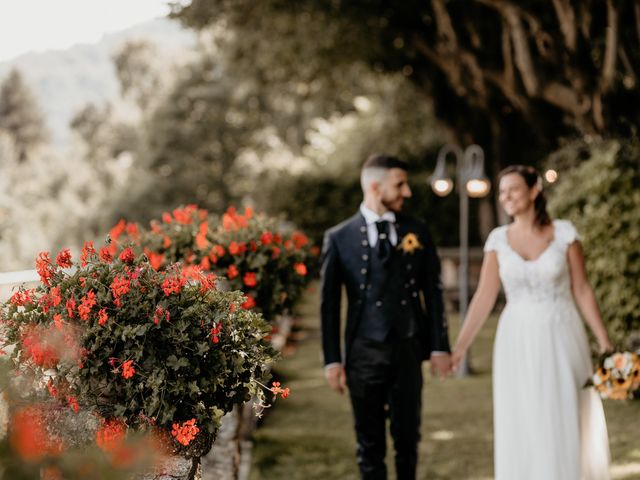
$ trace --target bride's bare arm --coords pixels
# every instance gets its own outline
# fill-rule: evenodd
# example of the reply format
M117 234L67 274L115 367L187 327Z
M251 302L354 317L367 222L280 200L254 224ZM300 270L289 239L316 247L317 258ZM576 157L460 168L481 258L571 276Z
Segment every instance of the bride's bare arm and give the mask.
M592 288L588 280L584 261L584 257L582 247L579 241L575 241L569 246L567 255L570 269L572 293L577 304L586 322L589 326L597 339L601 353L613 349L608 335Z
M469 347L485 322L492 310L498 294L500 290L500 283L497 257L495 251L490 251L485 254L481 269L478 287L471 302L462 327L457 339L452 356L453 369L455 370Z

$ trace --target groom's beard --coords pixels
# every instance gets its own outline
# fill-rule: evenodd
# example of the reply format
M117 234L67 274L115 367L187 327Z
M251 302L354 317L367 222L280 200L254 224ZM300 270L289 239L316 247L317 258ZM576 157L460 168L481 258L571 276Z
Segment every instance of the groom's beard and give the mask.
M393 200L389 200L382 197L381 203L386 209L395 213L400 213L404 205L404 197L400 197Z

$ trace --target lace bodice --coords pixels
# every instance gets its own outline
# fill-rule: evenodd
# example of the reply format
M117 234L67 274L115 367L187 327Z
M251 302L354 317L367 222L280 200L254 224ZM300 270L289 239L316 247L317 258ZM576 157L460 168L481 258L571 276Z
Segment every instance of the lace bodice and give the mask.
M484 251L496 251L499 267L499 274L508 302L532 302L567 300L572 300L570 278L567 257L567 247L579 237L574 227L568 220L553 220L554 236L552 241L539 257L533 260L526 260L522 257L510 246L507 236L507 225L495 228L490 234L485 244Z

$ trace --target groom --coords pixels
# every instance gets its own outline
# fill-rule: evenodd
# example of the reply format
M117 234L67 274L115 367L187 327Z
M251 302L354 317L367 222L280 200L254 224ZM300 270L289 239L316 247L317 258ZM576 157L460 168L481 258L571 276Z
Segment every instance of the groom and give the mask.
M390 429L396 452L395 461L398 480L415 480L420 426L422 377L421 362L431 357L431 372L446 375L450 369L448 331L444 315L439 260L425 223L401 213L404 201L411 196L406 163L392 156L372 155L365 163L361 172L361 183L364 194L364 201L354 216L326 232L323 246L321 301L322 340L327 381L332 389L342 394L348 386L352 404L357 441L357 458L362 478L366 480L386 480L386 418L390 418ZM341 298L343 285L346 289L348 308L344 338L344 355L341 346Z

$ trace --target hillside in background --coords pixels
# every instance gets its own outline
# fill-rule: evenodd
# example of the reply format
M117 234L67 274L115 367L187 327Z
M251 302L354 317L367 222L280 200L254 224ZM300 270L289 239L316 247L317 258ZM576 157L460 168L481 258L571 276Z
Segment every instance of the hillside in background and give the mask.
M66 50L53 50L40 53L29 53L18 57L10 61L0 63L0 82L13 67L19 69L31 87L44 113L56 147L64 147L69 137L69 122L77 110L90 102L100 106L107 101L114 101L119 96L119 86L111 57L126 41L144 39L151 41L158 47L157 51L161 54L168 64L181 63L190 56L196 43L196 35L191 31L183 28L176 22L161 17L119 32L106 35L96 44L79 44Z

